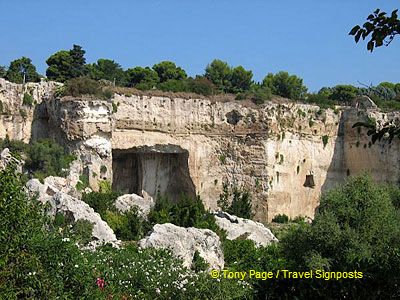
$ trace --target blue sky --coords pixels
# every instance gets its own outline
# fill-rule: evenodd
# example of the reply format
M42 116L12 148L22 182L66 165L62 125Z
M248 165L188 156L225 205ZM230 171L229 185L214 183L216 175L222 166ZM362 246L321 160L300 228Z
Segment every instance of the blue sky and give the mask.
M382 81L400 82L400 36L390 46L376 49L372 54L366 51L365 44L355 44L353 39L347 34L354 25L363 23L367 15L379 7L388 12L400 7L400 2L391 0L382 1L306 0L278 1L192 0L92 1L12 0L0 0L2 15L0 19L0 34L1 40L0 65L8 65L11 60L24 56L30 57L40 73L45 74L47 57L58 50L71 48L74 43L82 46L86 51L87 62L93 62L100 58L114 59L125 68L136 66L150 66L162 60L171 60L184 68L189 75L202 74L206 65L215 58L225 60L233 66L240 65L252 70L256 81L261 80L268 73L284 70L302 77L311 91L316 91L323 86L330 86L342 83L356 84L376 84Z

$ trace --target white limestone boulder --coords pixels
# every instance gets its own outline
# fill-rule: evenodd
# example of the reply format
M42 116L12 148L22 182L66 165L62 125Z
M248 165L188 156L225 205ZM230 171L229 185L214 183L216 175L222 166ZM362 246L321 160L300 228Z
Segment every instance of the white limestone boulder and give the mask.
M217 234L208 229L186 228L177 226L169 223L163 224L156 224L153 229L150 235L140 240L138 243L141 248L169 248L175 256L182 259L184 266L189 267L191 266L194 254L198 250L199 255L207 262L212 269L222 269L224 266L224 258L220 240Z
M0 171L6 168L8 164L12 162L16 163L17 167L17 171L18 173L22 173L22 166L23 162L20 161L15 158L11 155L11 151L7 148L4 148L0 153Z
M155 203L152 197L148 195L148 194L144 192L142 197L136 194L126 194L119 197L117 199L114 204L117 209L118 210L123 213L129 211L135 205L138 209L138 214L144 218L146 219L152 208L154 207Z
M106 222L101 219L100 215L93 210L87 203L78 199L72 197L61 192L59 192L53 196L54 201L56 205L56 209L58 213L63 213L64 215L68 215L73 216L74 221L81 220L87 220L93 224L92 236L95 242L92 242L92 246L96 246L97 244L110 243L114 245L118 245L120 243L117 239L113 231Z
M261 223L253 221L248 219L244 219L227 213L222 211L218 211L213 213L217 224L220 228L225 230L227 233L227 238L231 240L236 239L240 237L244 237L255 242L256 246L266 246L270 244L278 241L271 231Z
M54 217L57 213L61 213L70 217L75 221L82 219L87 220L93 224L92 236L93 240L89 245L89 248L94 248L99 245L106 243L110 243L115 246L119 246L120 242L116 237L113 231L106 222L101 219L100 215L93 210L87 203L63 192L57 189L57 187L64 188L63 181L56 177L52 178L47 177L44 181L44 185L37 179L31 179L26 183L27 193L31 196L36 196L41 203L46 203L51 204L48 213Z

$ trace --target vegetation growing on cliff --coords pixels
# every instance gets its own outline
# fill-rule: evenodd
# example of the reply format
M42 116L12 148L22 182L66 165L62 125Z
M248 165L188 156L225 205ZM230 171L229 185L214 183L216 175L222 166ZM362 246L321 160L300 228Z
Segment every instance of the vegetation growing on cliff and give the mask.
M230 214L240 217L250 219L253 217L252 206L252 201L250 193L246 190L236 185L237 184L229 185L226 181L223 184L223 190L217 202L218 206L224 211L228 212Z
M40 75L37 73L36 68L32 63L31 59L26 57L22 57L18 59L11 62L5 74L5 78L10 81L15 83L36 82L40 81ZM4 71L3 74L4 76Z
M336 105L349 105L354 98L361 95L369 96L378 106L386 110L400 109L400 83L383 82L375 86L355 87L351 85L337 85L333 87L324 87L315 93L307 93L307 88L303 83L303 79L284 71L280 71L275 74L269 73L262 82L254 82L252 70L247 70L242 66L231 67L226 61L215 59L206 66L204 74L189 77L183 68L170 61L163 61L150 67L133 67L125 70L114 60L99 58L96 63L86 64L85 52L80 45L73 45L72 49L59 51L50 56L46 62L48 66L46 73L48 79L66 83L66 87L59 94L66 95L79 96L85 94L93 94L99 97L107 99L112 96L112 89L100 85L98 81L117 87L132 87L141 91L158 90L165 92L186 93L193 93L208 96L233 94L236 100L242 100L247 99L259 105L271 99L272 95L279 96L293 100L316 104L323 108L332 108ZM0 67L0 77L4 77L13 82L22 83L25 74L25 81L39 81L40 77L30 59L24 57L12 62L8 68ZM368 28L362 36L371 33ZM363 28L359 28L357 32L363 32ZM386 36L391 36L388 30Z
M73 155L67 154L63 147L55 142L48 139L37 141L31 144L26 144L20 141L12 141L7 138L3 140L0 139L0 149L9 148L11 152L25 160L24 168L30 176L37 178L41 180L49 176L66 176L66 170L75 158Z

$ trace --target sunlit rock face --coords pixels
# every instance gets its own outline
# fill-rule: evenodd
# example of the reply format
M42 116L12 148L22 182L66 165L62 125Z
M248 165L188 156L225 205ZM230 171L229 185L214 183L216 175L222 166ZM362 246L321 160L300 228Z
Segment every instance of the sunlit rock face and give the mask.
M352 107L323 110L316 106L294 103L284 99L277 99L262 106L246 104L239 101L213 101L209 99L194 99L116 94L108 101L87 97L66 97L59 99L53 96L57 83L33 83L33 94L37 104L29 108L22 105L24 91L21 85L15 85L0 79L1 92L0 98L7 110L6 114L0 115L0 137L27 141L45 137L54 138L77 156L81 167L80 173L88 177L91 188L98 190L100 181L109 180L115 189L119 189L124 193L134 193L142 196L142 189L155 198L158 192L166 194L171 198L178 198L181 193L200 196L207 208L216 209L223 182L235 183L249 190L252 196L255 219L259 221L270 221L276 214L285 214L292 218L299 216L313 217L322 192L342 182L347 176L369 171L378 181L399 183L399 142L370 144L364 130L352 129L354 123L373 117L379 123L398 117L397 113L381 113L371 105L356 105ZM21 115L20 110L28 111Z
M143 248L170 249L175 256L182 259L184 266L190 268L196 251L209 265L210 269L223 269L224 265L224 258L219 237L216 233L208 229L188 228L181 227L168 223L163 224L157 224L154 226L150 235L142 239L138 243L139 247Z

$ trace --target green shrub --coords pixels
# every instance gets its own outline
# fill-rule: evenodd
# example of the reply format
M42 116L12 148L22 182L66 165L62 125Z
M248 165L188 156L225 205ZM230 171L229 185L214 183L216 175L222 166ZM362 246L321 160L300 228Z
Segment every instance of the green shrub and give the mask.
M273 217L272 222L279 223L288 223L289 221L289 217L285 214L279 214Z
M328 142L329 138L329 136L325 135L323 137L322 135L322 140L324 148L325 148Z
M87 193L82 195L82 200L88 204L89 206L93 208L95 212L99 213L102 219L105 220L106 218L106 212L109 211L115 211L114 204L116 200L120 195L119 193L118 193L110 191L106 192L95 192Z
M80 175L79 178L79 180L76 185L76 189L79 191L83 191L85 188L89 187L89 177L86 175Z
M124 213L119 212L114 206L115 202L119 195L119 194L107 189L100 189L100 192L94 192L83 194L82 199L86 203L93 208L95 212L99 213L102 219L111 227L118 238L122 240L136 240L144 236L144 234L149 230L149 225L138 214L137 208L133 207L128 211Z
M78 78L73 78L66 81L65 85L60 92L60 96L68 96L79 97L83 95L92 95L101 99L110 99L113 94L109 89L104 89L100 83L94 80L87 77L76 77Z
M196 250L193 257L191 268L193 270L196 272L205 271L209 268L209 264L202 258L197 250Z
M294 223L304 223L305 221L305 217L301 216L297 216L291 221Z
M251 99L255 104L260 105L266 102L267 101L271 100L272 96L271 90L267 87L258 87L251 95Z
M67 153L62 146L51 140L46 139L44 140L40 140L24 147L23 151L26 156L26 160L25 167L32 176L41 180L49 176L61 176L61 177L66 175L66 169L68 169L71 162L76 159L76 157Z
M289 265L285 259L283 254L279 246L274 244L266 247L256 247L254 241L243 239L237 239L235 240L224 240L222 245L224 254L225 267L231 271L236 271L243 272L243 270L259 270L272 271L275 275L278 270L288 269ZM265 280L252 278L252 279L247 276L246 281L252 285L254 290L254 299L293 299L289 296L291 284L289 279L276 279L274 278Z
M6 170L0 171L0 208L1 212L0 217L0 253L2 253L0 267L0 299L46 299L90 297L97 294L92 287L93 278L90 274L92 269L83 263L81 252L72 242L63 241L57 231L51 232L47 231L48 224L39 201L28 199L24 192L23 185L13 166L9 166Z
M102 173L106 173L107 171L107 167L104 165L103 164L100 168L100 172Z
M222 210L239 217L250 219L253 217L252 208L252 201L250 193L246 190L235 185L231 186L225 181L223 184L223 192L221 193L217 202L218 205Z
M351 298L397 298L399 291L397 287L400 276L399 245L400 223L399 213L392 201L392 196L386 186L375 184L370 177L365 175L348 179L344 185L331 190L326 193L321 197L320 204L312 224L300 224L292 229L281 241L285 256L299 269L312 269L317 268L334 271L342 271L355 270L363 272L363 280L343 281L338 281L334 284L327 282L323 284L311 281L304 287L303 291L310 298L337 298L345 293Z
M202 95L207 96L214 94L216 91L216 87L211 81L204 77L200 76L196 76L196 78L194 79L188 79L189 90L194 93Z
M162 91L181 92L189 92L190 90L187 80L179 80L171 79L169 80L161 83L156 87Z
M158 195L155 206L148 217L151 224L173 223L178 226L185 227L207 228L219 233L220 233L219 227L216 225L214 217L204 207L202 200L198 197L193 199L186 195L182 195L178 201L173 201L164 196Z
M144 221L138 214L137 207L132 207L129 211L123 214L115 211L106 210L104 221L112 228L118 239L125 240L137 240L143 237L145 233L145 226Z
M112 102L112 111L113 113L117 113L118 109L117 103L116 105L115 102Z
M11 152L14 155L21 156L21 154L26 153L27 149L29 146L29 145L21 141L14 140L10 140L7 134L4 140L0 139L0 149L8 148Z
M106 180L102 180L98 182L99 188L100 193L111 193L112 191L112 185L110 181Z
M23 98L23 105L29 106L33 106L34 102L33 96L28 93L24 93Z

